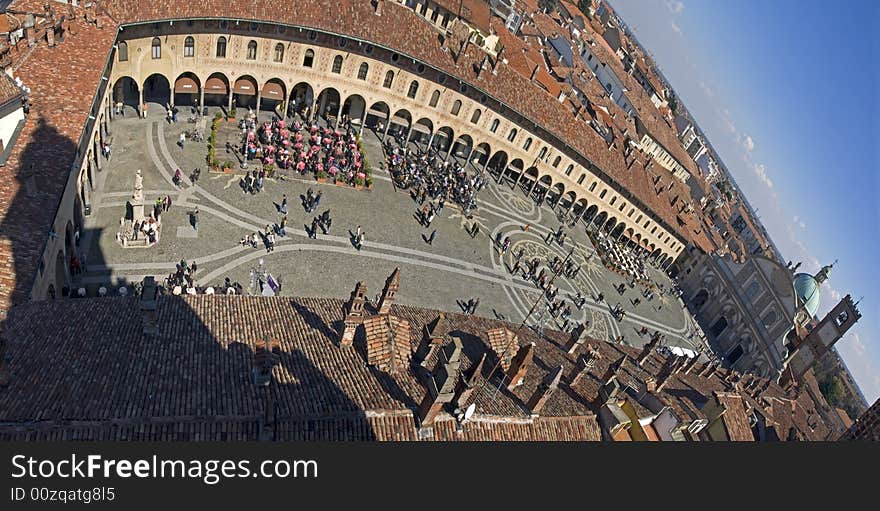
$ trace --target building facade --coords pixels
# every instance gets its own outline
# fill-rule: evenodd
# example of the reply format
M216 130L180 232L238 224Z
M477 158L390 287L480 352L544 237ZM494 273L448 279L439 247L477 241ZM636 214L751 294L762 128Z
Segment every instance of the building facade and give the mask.
M113 107L122 104L141 112L146 103L184 107L256 108L264 117L285 113L290 106L306 105L335 120L346 114L358 130L374 129L383 137L393 133L437 148L444 154L472 163L477 170L487 170L537 196L542 195L554 208L569 212L576 218L634 242L660 264L668 264L684 250L686 240L662 223L657 215L591 163L588 155L578 154L543 127L529 121L498 100L423 61L357 38L278 23L218 19L124 24L108 57L93 105L93 117L81 139L80 156L55 222L58 235L47 243L31 295L35 300L58 296L69 280L69 263L83 219L90 211L90 193L103 163L99 147L110 133Z

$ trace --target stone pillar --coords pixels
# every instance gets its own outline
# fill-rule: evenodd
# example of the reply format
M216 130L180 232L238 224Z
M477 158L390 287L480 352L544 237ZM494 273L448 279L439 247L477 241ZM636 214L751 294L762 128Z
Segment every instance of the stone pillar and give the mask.
M143 87L142 86L138 88L139 100L138 106L137 108L138 112L140 112L141 117L145 117L147 115L146 114L143 91Z
M228 109L226 110L230 111L233 107L234 93L232 90L231 86L230 86L228 102Z
M101 159L98 154L101 154L101 148L98 141L97 136L93 140L93 155L95 164L97 171L101 172L102 168L101 163L100 164Z
M203 85L200 89L199 110L199 114L203 111L205 104L205 91Z
M532 194L537 186L539 178L537 176L529 190L528 195L530 198L532 195Z
M391 119L390 113L382 136L382 142L384 142L385 138L386 138L391 125Z
M258 119L260 115L261 97L261 91L257 90L256 93L256 109L255 111Z

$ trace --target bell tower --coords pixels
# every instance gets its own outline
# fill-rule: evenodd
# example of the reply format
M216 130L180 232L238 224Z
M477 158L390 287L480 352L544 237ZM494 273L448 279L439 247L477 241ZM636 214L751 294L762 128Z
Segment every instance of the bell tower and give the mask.
M846 295L805 337L792 339L786 363L789 369L784 374L797 380L824 355L828 352L835 343L862 317L851 295ZM817 278L823 273L821 270Z

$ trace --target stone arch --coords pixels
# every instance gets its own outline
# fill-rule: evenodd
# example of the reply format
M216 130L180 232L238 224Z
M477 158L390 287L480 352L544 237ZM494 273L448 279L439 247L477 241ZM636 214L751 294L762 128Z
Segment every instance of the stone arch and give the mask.
M292 113L296 112L297 113L304 114L306 109L313 108L315 104L315 100L314 89L311 84L304 82L297 82L291 89L288 110Z
M144 82L143 89L143 94L144 102L158 104L164 108L171 103L171 87L167 78L163 75L159 73L154 73L147 77Z
M353 126L362 126L364 122L366 114L366 102L362 95L354 94L347 97L343 103L342 114L347 117Z
M54 282L56 289L61 289L67 287L68 281L68 277L67 266L64 254L62 250L58 250L55 260L55 277Z
M619 222L611 232L610 234L612 238L616 239L623 234L626 227L625 223L623 222Z
M208 76L205 82L204 88L205 106L228 106L230 97L230 81L224 73L216 72Z
M436 131L433 143L434 148L441 153L448 151L454 139L454 132L452 128L448 126L442 126Z
M434 128L432 120L426 117L421 117L413 125L413 129L411 137L410 137L412 141L419 145L423 145L426 147L433 133Z
M551 188L547 196L547 200L548 204L552 204L552 208L557 207L562 197L565 192L565 186L560 182L556 182Z
M708 301L709 297L709 291L705 288L701 288L694 296L691 300L691 303L695 310L699 311Z
M569 210L569 208L572 208L574 204L576 199L576 195L574 191L568 191L565 195L561 197L558 203L558 207L560 207L565 210Z
M233 85L233 108L255 108L258 88L258 83L256 79L249 75L242 75L236 79Z
M595 224L597 228L601 228L604 225L608 218L608 212L602 211L595 215L594 218L593 224Z
M137 112L140 107L139 103L140 93L140 88L137 82L129 76L122 76L115 81L113 88L113 100L115 104L121 103L125 106L131 107Z
M533 166L526 169L521 180L521 185L524 191L528 192L528 191L533 189L533 188L537 182L539 175L539 170Z
M499 150L490 157L488 165L489 172L494 174L498 174L499 178L503 176L504 170L507 166L508 156L506 152L502 150Z
M186 106L193 107L200 106L201 90L201 81L195 73L187 71L179 75L175 80L173 94L174 92L174 106Z
M491 153L491 146L486 142L481 142L474 147L474 151L472 152L470 160L477 165L485 165L487 162Z
M287 100L286 85L283 80L276 78L271 78L262 86L260 97L260 110L275 111Z
M383 132L390 118L390 108L385 102L380 101L372 104L367 112L366 121L366 126L379 132Z
M335 120L339 111L341 103L341 95L337 89L333 87L325 87L318 95L316 99L316 107L318 115L329 122L331 119Z
M617 220L616 217L610 217L605 223L602 228L603 232L607 234L611 232L617 224Z
M516 158L510 161L505 170L505 176L507 175L518 176L523 173L524 167L523 161L519 158Z
M468 158L473 148L473 139L470 135L462 133L458 136L453 147L452 155L458 158Z
M592 205L588 205L587 211L583 216L583 220L588 227L593 224L593 220L594 220L598 213L598 206L594 204Z
M406 109L398 109L391 118L391 127L388 133L393 133L400 136L407 136L412 125L412 114Z
M582 217L582 215L588 207L588 203L586 199L582 198L577 200L572 208L572 212L575 216L575 218Z

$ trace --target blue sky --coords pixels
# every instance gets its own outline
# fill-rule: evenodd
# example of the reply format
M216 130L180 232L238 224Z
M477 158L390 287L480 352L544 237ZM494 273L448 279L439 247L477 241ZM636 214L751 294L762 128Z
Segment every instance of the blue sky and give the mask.
M814 273L823 264L840 259L823 291L820 318L846 293L861 301L862 320L836 345L870 403L880 397L880 229L880 130L878 124L880 117L880 25L880 2L866 1L823 2L810 0L735 1L685 0L611 0L612 6L649 52L713 144L787 260L804 261L800 269Z

